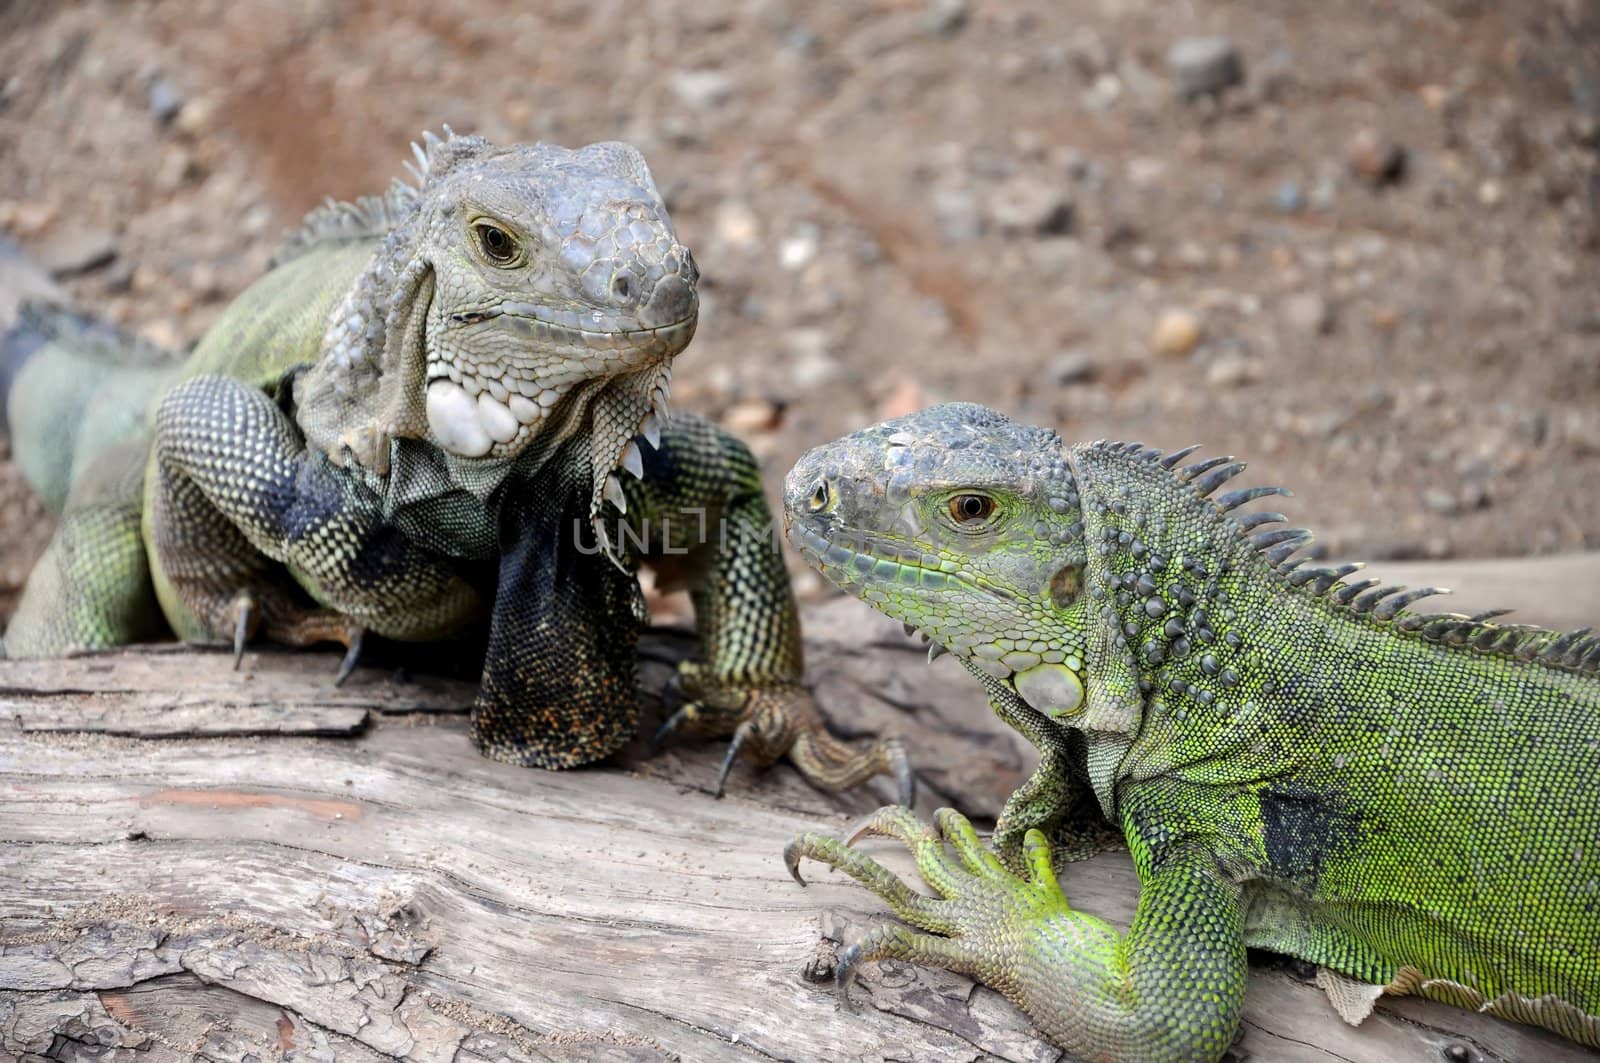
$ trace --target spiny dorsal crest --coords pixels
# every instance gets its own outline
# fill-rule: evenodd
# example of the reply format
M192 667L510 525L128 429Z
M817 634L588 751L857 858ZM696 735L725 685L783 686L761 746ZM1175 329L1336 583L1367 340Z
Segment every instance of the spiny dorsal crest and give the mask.
M425 130L421 143L412 142L413 159L403 163L413 182L394 179L385 195L359 197L353 201L338 201L330 198L307 214L299 227L287 236L272 257L268 268L277 267L323 245L379 238L385 236L412 215L429 183L447 174L465 160L483 157L494 148L483 137L458 135L446 124L444 138Z
M1430 587L1409 589L1370 578L1347 583L1345 579L1365 567L1359 562L1327 567L1306 565L1308 558L1291 556L1313 541L1311 533L1302 527L1254 531L1262 525L1286 522L1285 515L1275 512L1236 512L1243 505L1267 496L1292 496L1292 492L1282 487L1256 487L1234 490L1213 498L1213 493L1247 467L1228 455L1179 465L1199 448L1198 444L1167 454L1139 443L1102 443L1103 452L1142 460L1170 473L1174 480L1206 499L1237 526L1239 538L1260 554L1288 586L1322 598L1339 608L1391 625L1393 629L1430 641L1530 661L1586 675L1600 675L1600 634L1588 627L1571 632L1554 631L1531 625L1494 623L1510 610L1493 610L1473 615L1411 612L1407 607L1426 597L1450 593L1447 589Z

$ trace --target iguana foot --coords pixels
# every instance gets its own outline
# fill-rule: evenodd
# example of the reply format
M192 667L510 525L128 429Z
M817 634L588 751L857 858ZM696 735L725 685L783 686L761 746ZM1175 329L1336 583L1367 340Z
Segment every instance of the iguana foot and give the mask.
M915 778L902 745L894 738L879 739L863 747L853 747L830 734L812 695L797 682L757 686L723 682L708 675L704 665L687 661L680 668L666 694L688 699L670 715L654 737L654 748L683 727L699 734L732 737L717 776L715 794L721 797L732 765L741 753L761 766L768 766L786 756L808 782L824 791L837 792L852 788L881 773L895 779L898 801L909 807L915 795Z
M359 663L366 628L345 615L329 609L308 609L287 601L287 596L271 587L259 591L239 590L220 611L220 627L230 628L235 670L239 670L247 645L259 636L273 642L298 647L303 647L325 642L335 642L347 647L333 685L341 686ZM213 629L213 635L223 634Z
M329 642L338 643L346 648L334 682L335 688L343 685L359 662L363 647L366 628L350 618L333 610L317 609L313 610L300 610L285 618L268 618L264 631L268 640L292 646L300 647Z
M967 819L949 808L936 811L933 825L925 825L905 808L890 806L876 811L843 840L811 831L787 845L783 856L793 878L805 885L798 866L802 858L812 858L844 872L886 902L897 916L925 934L900 925L879 926L840 953L834 981L842 1002L848 1007L848 986L862 962L885 958L944 968L1002 987L1018 961L1017 949L1038 937L1040 925L1072 913L1052 871L1050 846L1041 831L1028 830L1022 843L1022 874L1013 874L981 840ZM921 876L939 895L933 898L914 891L881 864L851 847L856 840L873 834L896 838L912 850Z

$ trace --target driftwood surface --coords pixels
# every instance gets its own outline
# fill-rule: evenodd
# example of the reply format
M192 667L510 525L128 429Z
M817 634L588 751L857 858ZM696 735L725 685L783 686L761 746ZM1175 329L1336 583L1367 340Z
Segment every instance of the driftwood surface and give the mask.
M837 798L816 793L784 765L766 772L738 765L723 800L709 793L721 746L684 740L650 759L634 747L610 766L561 774L514 768L479 758L467 738L471 686L443 679L409 680L364 667L339 691L330 686L336 658L319 654L251 653L236 674L227 655L162 647L50 662L0 662L0 1059L670 1059L1051 1060L1061 1058L1003 998L956 975L895 963L865 964L852 1011L841 1011L825 978L836 948L890 917L881 903L843 877L809 862L807 890L788 879L780 849L803 829L835 830L891 797L885 785ZM858 603L837 599L808 611L809 667L820 700L841 734L900 733L919 764L922 813L945 803L989 819L1033 765L1029 749L988 714L975 685L949 659L926 665L919 645ZM1359 1029L1342 1024L1316 988L1281 964L1253 967L1238 1057L1287 1061L1580 1060L1590 1055L1553 1035L1417 999L1386 999ZM1575 608L1600 619L1600 557L1514 563L1498 602L1559 623ZM1138 891L1126 852L1111 852L1060 869L1074 905L1126 926ZM656 691L691 640L665 632L649 639L640 683ZM895 844L873 840L871 851L902 872L911 866ZM646 728L658 718L647 693Z

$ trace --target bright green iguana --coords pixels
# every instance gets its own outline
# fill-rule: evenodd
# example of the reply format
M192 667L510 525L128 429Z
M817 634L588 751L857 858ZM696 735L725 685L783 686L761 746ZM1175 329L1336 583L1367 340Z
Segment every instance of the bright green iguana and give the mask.
M739 747L762 762L788 754L813 783L838 789L885 770L910 785L903 755L892 741L854 752L830 737L803 686L797 615L750 453L699 418L665 419L671 360L690 340L697 320L696 265L675 234L643 158L627 144L494 146L481 138L450 136L415 148L414 185L397 181L386 196L320 208L181 364L72 317L33 315L0 346L0 389L17 463L63 519L28 583L4 647L13 656L43 656L126 643L171 629L188 641L344 642L348 674L366 632L400 640L437 640L489 628L473 735L488 756L529 765L565 768L609 755L636 729L635 646L643 606L632 568L658 557L691 582L706 655L678 673L686 703L671 723L736 738L723 772Z
M1240 508L1280 488L1217 491L1245 466L1222 457L1184 464L1192 448L1167 455L1129 443L1064 446L1056 433L1016 423L980 406L953 403L882 424L809 452L787 478L789 538L831 581L925 634L981 680L995 712L1040 747L1039 772L1007 802L990 852L963 817L945 809L925 828L904 809L883 809L845 842L807 833L785 853L792 872L807 855L850 873L923 933L886 925L845 950L837 970L841 993L860 960L887 957L957 969L998 988L1071 1054L1093 1059L1196 1060L1222 1056L1240 1020L1248 946L1317 963L1318 979L1348 1021L1360 1021L1381 993L1413 993L1544 1027L1600 1047L1600 640L1452 614L1415 614L1406 608L1428 593L1350 580L1359 566L1311 567L1292 555L1310 539L1303 529L1257 530L1285 518ZM1142 887L1129 933L1069 907L1052 871L1051 831L1083 814L1078 795L1125 835ZM907 843L937 897L920 896L848 844L864 834L887 834Z

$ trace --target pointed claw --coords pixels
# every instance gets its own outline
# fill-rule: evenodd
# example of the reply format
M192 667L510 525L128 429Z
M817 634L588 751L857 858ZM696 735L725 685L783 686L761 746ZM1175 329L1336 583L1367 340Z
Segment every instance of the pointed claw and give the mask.
M675 734L687 717L689 710L685 705L677 710L663 722L653 735L648 747L648 756L654 758L660 751L667 738Z
M236 606L236 623L234 635L234 655L233 670L239 671L254 613L254 604L248 599L241 599Z
M641 453L635 440L630 439L625 445L620 456L620 465L636 479L643 479L644 473Z
M793 879L803 888L807 885L799 870L800 862L803 856L800 839L795 839L785 846L783 855L786 866Z
M719 798L724 796L725 784L733 764L746 741L750 733L751 723L747 721L740 725L733 735L719 769L715 789L715 796Z
M340 687L349 677L357 666L362 652L365 630L361 628L357 628L347 647L347 651L342 661L334 683L335 687Z
M836 990L841 1006L844 1010L854 1012L854 1007L849 998L848 989L862 960L863 951L858 943L850 945L839 953L835 975Z
M935 642L931 642L928 651L928 660L930 663L945 655L949 652L942 644Z
M875 827L878 821L878 812L874 811L858 819L844 834L841 839L841 843L848 848L852 848L862 839L876 834Z
M893 761L892 767L897 789L897 794L900 806L911 808L914 803L916 792L916 779L908 759L902 755L897 759Z

